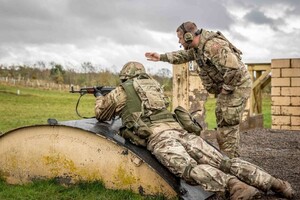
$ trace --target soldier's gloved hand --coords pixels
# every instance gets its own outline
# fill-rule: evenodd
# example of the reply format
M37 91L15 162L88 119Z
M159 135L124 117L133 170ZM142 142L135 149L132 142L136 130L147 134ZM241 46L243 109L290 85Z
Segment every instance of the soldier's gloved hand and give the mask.
M96 89L98 88L95 88L94 95L96 98L103 95L101 93L100 91L100 90Z
M120 129L120 134L123 138L127 139L132 143L138 146L142 146L145 147L147 146L147 142L146 139L143 139L134 134L132 131L125 129L121 130Z

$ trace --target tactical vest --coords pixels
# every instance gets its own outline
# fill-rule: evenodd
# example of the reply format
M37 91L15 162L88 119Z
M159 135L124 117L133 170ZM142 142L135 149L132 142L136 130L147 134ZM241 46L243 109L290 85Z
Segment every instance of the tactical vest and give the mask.
M141 127L151 125L151 123L161 122L168 121L175 121L173 117L172 113L167 110L168 101L163 92L158 82L153 79L147 74L142 74L137 77L132 79L127 80L127 81L121 84L124 89L127 97L126 103L120 115L122 120L123 126L134 131L138 130Z
M226 69L222 70L223 69L219 69L214 65L212 64L210 60L204 58L204 48L207 42L212 39L216 37L226 41L229 43L229 47L236 55L239 59L241 59L240 55L243 53L234 46L223 36L221 32L213 32L202 30L201 38L201 42L200 46L196 49L195 49L197 56L197 57L196 61L199 67L199 76L201 77L202 83L206 90L210 93L215 94L219 94L222 88L223 82L224 84L224 79L223 77L226 71Z

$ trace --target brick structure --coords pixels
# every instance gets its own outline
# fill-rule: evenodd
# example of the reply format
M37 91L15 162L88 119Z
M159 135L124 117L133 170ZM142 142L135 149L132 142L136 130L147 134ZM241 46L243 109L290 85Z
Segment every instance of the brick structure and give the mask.
M272 76L271 83L272 89L271 87L272 108L271 106L272 120L272 129L298 130L300 130L300 58L296 59L272 59L271 64L271 70Z

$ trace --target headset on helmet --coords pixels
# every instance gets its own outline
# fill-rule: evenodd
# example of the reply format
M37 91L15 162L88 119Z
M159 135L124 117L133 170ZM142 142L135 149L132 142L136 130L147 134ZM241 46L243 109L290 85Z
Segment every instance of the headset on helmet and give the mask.
M198 29L195 33L193 33L189 31L187 31L185 27L185 23L183 23L180 25L180 29L182 29L184 35L183 36L184 41L188 44L192 43L192 42L194 38L194 36L198 36L197 35L201 34L201 30Z
M139 74L146 73L144 66L141 63L137 62L131 61L125 64L120 72L119 77L121 81L126 81L128 79L138 76Z

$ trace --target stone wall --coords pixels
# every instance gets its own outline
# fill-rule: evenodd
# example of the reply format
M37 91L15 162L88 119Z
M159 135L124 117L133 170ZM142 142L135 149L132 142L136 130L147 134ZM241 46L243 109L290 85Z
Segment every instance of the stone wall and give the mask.
M271 84L272 88L271 91L272 105L271 109L272 117L272 129L296 130L300 130L300 59L298 58L296 59L272 59L271 64L271 71L272 75Z

